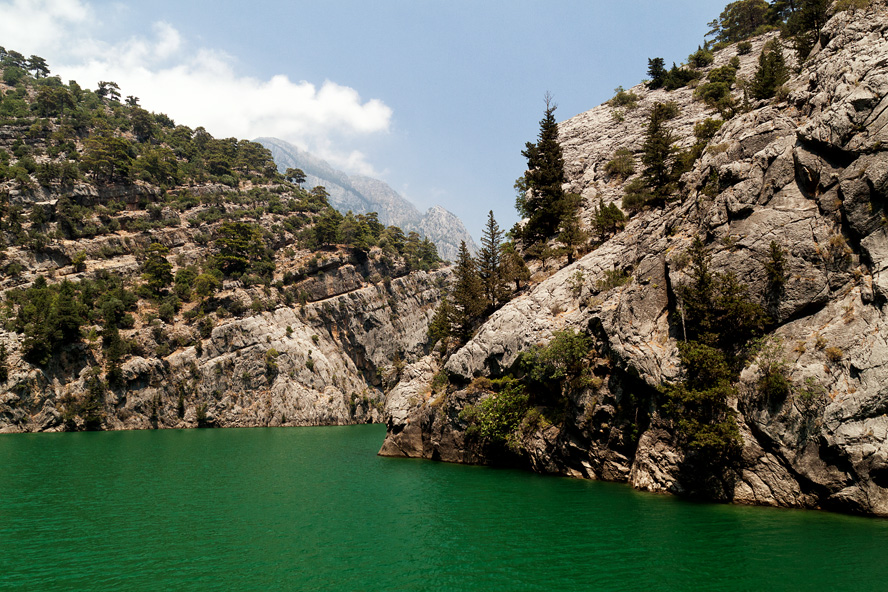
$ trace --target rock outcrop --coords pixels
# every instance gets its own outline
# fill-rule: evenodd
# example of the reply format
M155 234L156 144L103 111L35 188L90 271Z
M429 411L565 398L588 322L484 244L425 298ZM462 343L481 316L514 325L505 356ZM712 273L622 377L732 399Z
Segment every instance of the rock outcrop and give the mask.
M468 424L459 411L489 395L473 386L479 377L499 377L530 347L550 340L554 330L573 328L594 336L593 386L572 397L562 419L522 427L520 462L537 471L626 482L641 490L705 496L741 503L828 509L888 516L888 239L885 209L888 191L888 14L885 2L874 2L868 9L839 12L827 23L813 52L787 84L784 98L755 103L725 122L680 185L681 199L634 216L624 229L570 266L564 267L494 313L465 345L444 361L426 357L411 367L386 402L389 433L380 453L466 462L489 462L465 436ZM734 408L743 443L741 458L717 483L700 483L695 457L677 443L672 421L658 410L659 386L679 380L682 371L677 346L681 338L674 288L687 281L686 252L694 237L705 239L715 272L731 271L767 309L772 321L768 336L794 388L778 401L763 396L759 384L766 361L761 354L741 373ZM639 96L639 107L617 113L605 104L559 125L570 189L584 196L587 224L597 203L620 203L626 181L609 175L604 166L620 147L640 155L648 113L656 102L675 101L681 115L669 123L680 148L694 144L693 124L719 116L693 97L694 89L650 90L640 85L629 90ZM786 282L779 300L772 296L765 266L772 241L786 252ZM764 43L776 34L754 39L752 54L740 56L740 76L750 79ZM431 384L440 365L460 390L435 396ZM605 274L618 270L632 277L625 285L610 287ZM713 69L737 56L736 46L718 51Z
M221 323L204 339L191 327L158 323L152 328L174 341L195 341L200 344L179 348L165 356L134 356L122 365L123 384L106 392L104 429L182 428L199 426L236 427L296 425L333 425L381 422L385 385L399 369L393 367L392 360L416 360L424 354L428 322L439 300L439 284L447 278L447 270L432 273L418 272L384 283L370 284L337 295L293 307L286 306ZM5 392L0 395L0 432L31 431L54 431L66 429L66 408L84 397L93 364L91 351L82 347L68 352L47 368L36 368L17 357L19 336L8 332L0 337L12 353L7 361L10 368ZM217 298L240 298L239 289Z

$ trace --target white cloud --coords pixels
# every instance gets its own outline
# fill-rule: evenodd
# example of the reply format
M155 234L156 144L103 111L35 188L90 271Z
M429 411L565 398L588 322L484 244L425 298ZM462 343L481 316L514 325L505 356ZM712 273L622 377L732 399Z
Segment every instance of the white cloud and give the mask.
M7 50L15 50L27 55L34 53L40 55L50 49L59 47L67 33L72 27L78 27L90 22L91 12L89 7L79 0L15 0L11 2L0 2L0 38Z
M11 3L0 0L0 37L9 49L41 55L47 59L53 73L95 89L100 80L118 82L122 95L138 96L142 105L149 110L166 113L178 123L192 127L203 126L216 137L254 138L261 136L276 136L302 146L346 170L368 175L375 172L364 154L340 147L351 140L389 131L392 113L390 108L378 99L363 100L355 89L327 80L319 87L307 81L295 82L283 74L264 80L237 74L232 67L233 57L213 48L195 48L169 23L155 22L149 35L138 35L114 45L94 35L94 9L79 0L15 0Z

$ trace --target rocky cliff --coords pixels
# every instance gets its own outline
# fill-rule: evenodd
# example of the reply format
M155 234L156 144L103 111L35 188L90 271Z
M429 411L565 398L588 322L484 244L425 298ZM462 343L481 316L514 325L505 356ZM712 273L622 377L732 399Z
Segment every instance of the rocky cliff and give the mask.
M513 366L521 353L550 340L557 329L576 329L594 337L587 386L573 393L560 412L521 425L513 461L538 471L625 482L641 490L703 496L734 502L888 515L888 231L885 210L888 185L888 11L884 2L873 2L868 9L838 12L822 30L817 46L775 100L753 102L725 122L690 171L681 178L678 195L664 207L637 213L622 230L573 264L550 274L494 313L464 346L447 358L432 354L409 367L386 401L387 437L380 454L422 457L457 462L492 462L468 431L465 408L493 396L483 378L495 378ZM682 335L675 288L688 282L687 251L694 237L703 239L715 272L731 272L769 312L768 343L777 344L755 356L740 374L735 396L729 401L743 442L739 457L716 481L702 479L696 455L678 442L675 419L663 411L663 387L683 378L678 348ZM693 124L718 115L694 98L694 89L650 90L641 84L629 90L638 96L638 107L618 110L606 104L559 124L570 189L584 196L587 225L599 201L619 204L628 180L608 174L605 166L619 148L629 149L638 164L648 115L655 102L676 102L681 114L669 124L679 148L694 144ZM739 76L750 80L769 35L753 40L751 53L739 56L736 45L718 51L708 71L740 58ZM766 266L772 241L786 252L785 281L780 299L772 298ZM764 396L761 377L777 363L792 386L778 398ZM443 392L435 381L443 369L454 386ZM629 280L621 285L606 281L616 269Z
M302 169L306 174L306 186L324 186L330 194L330 203L343 213L350 210L356 213L378 212L381 223L388 225L396 225L407 231L415 231L435 242L442 259L453 261L457 259L460 243L464 240L472 254L477 250L476 244L460 219L440 205L433 206L423 214L413 205L383 181L362 175L349 175L337 170L321 159L287 142L276 138L260 138L255 140L267 147L272 153L282 172L289 167Z
M337 286L337 280L327 280L334 295L296 306L276 306L271 310L223 320L205 337L187 323L156 323L127 333L141 343L138 352L121 364L122 383L104 393L102 429L332 425L381 422L385 386L398 377L400 360L414 360L424 353L427 325L439 298L439 286L448 274L443 272L418 272L377 285L362 280L359 287ZM0 432L43 431L84 428L82 417L70 418L72 405L79 405L89 388L90 373L100 359L87 345L70 349L46 367L36 367L20 357L21 336L7 331L0 336L9 351L9 377L0 398ZM216 296L221 301L234 302L262 296L234 285ZM152 353L158 343L173 342L175 349L165 354ZM74 279L62 268L63 277Z
M384 392L396 382L405 365L426 355L427 327L449 274L430 247L372 219L337 216L325 199L284 180L264 147L244 140L212 138L205 130L176 126L170 118L51 77L34 78L22 72L17 76L1 76L0 93L0 432L118 429L350 424L381 421ZM0 73L19 67L5 49L0 56Z

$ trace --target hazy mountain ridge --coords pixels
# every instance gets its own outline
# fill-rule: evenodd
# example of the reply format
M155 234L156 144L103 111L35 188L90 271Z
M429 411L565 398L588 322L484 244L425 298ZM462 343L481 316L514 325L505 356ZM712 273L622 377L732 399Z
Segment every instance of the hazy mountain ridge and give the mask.
M270 150L280 170L284 171L288 168L300 168L306 175L305 185L309 187L319 185L324 186L330 195L329 200L334 207L344 213L350 210L356 213L378 212L381 223L400 226L405 231L415 231L427 237L435 243L442 259L456 260L461 240L465 241L472 254L477 250L476 244L460 219L442 206L436 205L423 214L411 203L383 181L370 177L359 175L350 176L334 168L324 160L283 140L267 137L262 137L255 140Z

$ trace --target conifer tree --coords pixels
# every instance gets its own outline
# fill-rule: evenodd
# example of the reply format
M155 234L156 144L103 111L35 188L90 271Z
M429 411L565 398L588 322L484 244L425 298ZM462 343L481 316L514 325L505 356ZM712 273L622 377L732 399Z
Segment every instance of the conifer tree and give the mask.
M558 240L564 245L568 260L568 264L573 264L577 249L584 244L588 239L588 234L582 227L577 211L582 200L581 196L574 193L566 194L565 201L565 213L562 218L559 228Z
M449 295L444 295L429 325L427 333L430 344L433 346L438 342L451 336L452 332L452 324L454 320L454 309Z
M553 114L557 107L548 92L545 98L546 108L543 118L540 122L540 129L537 144L528 142L522 154L527 160L528 167L524 177L524 186L527 190L524 201L519 201L520 213L528 220L522 231L522 239L528 244L545 240L555 234L561 220L564 206L564 193L562 186L565 181L562 150L558 141L558 127Z
M478 272L484 288L484 295L490 307L495 308L503 301L504 283L502 276L502 239L503 233L490 210L487 223L483 231L481 239L482 248L478 254Z
M469 252L464 241L461 241L456 268L454 272L455 278L455 284L453 292L454 308L453 318L455 331L460 338L466 339L470 336L474 323L482 314L486 307L486 302L483 285L479 276L476 264Z
M159 243L152 243L147 250L148 255L142 266L143 277L146 281L149 287L155 294L159 292L173 281L172 266L166 258L170 249Z
M778 88L788 80L789 76L785 61L781 44L776 38L766 44L759 57L759 65L752 80L751 89L753 97L760 100L774 97Z
M829 10L832 0L796 0L796 6L787 20L787 31L793 38L800 62L806 59L817 42L821 30L828 19Z
M593 214L593 226L598 235L598 239L603 241L610 235L621 229L625 222L625 214L614 204L606 205L601 197L599 203Z
M508 242L503 245L502 253L502 275L505 282L515 282L515 291L520 290L522 281L529 281L530 277L530 272L526 264L512 242Z
M647 84L647 87L652 90L660 88L664 85L667 72L663 58L657 57L658 58L648 59L648 72L649 80Z
M664 123L675 116L675 108L673 104L656 103L652 110L643 147L642 162L644 166L642 176L650 192L650 200L656 202L665 202L673 191L673 185L672 164L676 151L673 145L673 138L671 130Z

